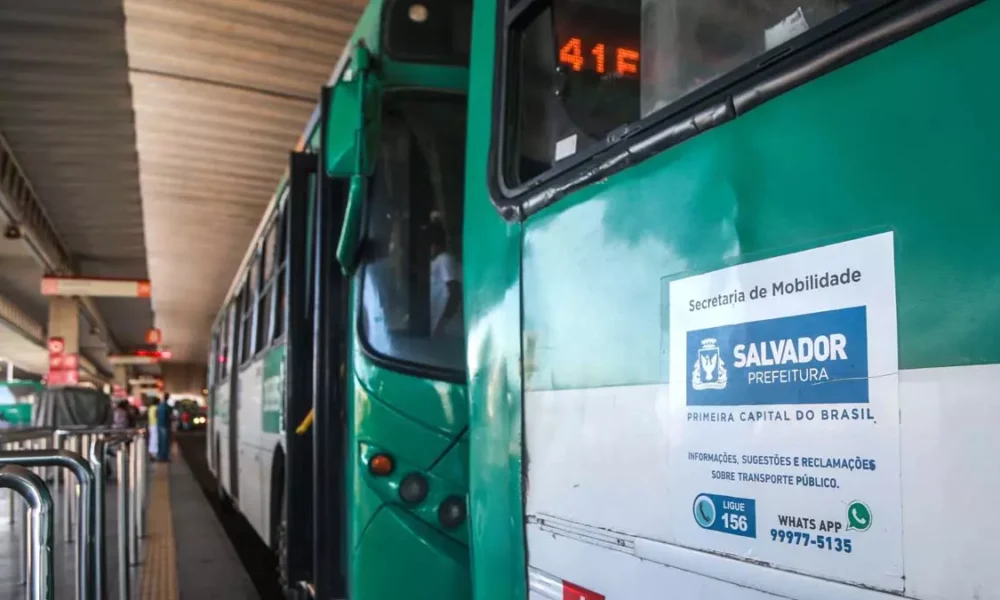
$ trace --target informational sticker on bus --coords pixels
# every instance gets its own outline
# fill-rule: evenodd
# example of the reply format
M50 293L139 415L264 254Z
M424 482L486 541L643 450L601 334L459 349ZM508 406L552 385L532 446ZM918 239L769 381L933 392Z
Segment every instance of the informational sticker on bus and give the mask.
M769 564L775 567L891 591L903 590L898 385L898 354L893 233L883 233L670 281L668 300L669 438L671 442L668 504L678 544Z
M265 357L263 371L262 414L262 432L275 434L280 433L284 394L283 395L284 383L285 345L279 345L268 352Z

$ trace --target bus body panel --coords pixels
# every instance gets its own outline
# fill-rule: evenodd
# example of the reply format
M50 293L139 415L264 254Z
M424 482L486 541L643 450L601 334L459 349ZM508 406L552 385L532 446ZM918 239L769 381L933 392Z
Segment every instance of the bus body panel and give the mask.
M357 600L402 596L440 600L461 600L469 597L468 520L447 528L439 521L438 508L444 500L464 499L467 489L467 450L468 412L461 374L462 352L455 352L454 378L440 376L442 369L367 354L360 337L361 308L355 304L364 274L364 265L342 279L352 292L340 314L321 314L314 304L332 307L333 279L323 275L337 245L328 219L338 219L337 182L318 181L310 170L308 184L291 176L288 202L280 209L276 195L264 221L279 213L288 218L288 205L296 201L309 202L308 222L293 243L302 242L305 277L323 287L309 289L309 317L324 327L308 331L309 351L293 360L310 362L307 384L319 395L312 400L314 421L284 423L285 372L290 370L283 340L251 362L243 358L238 391L240 403L239 508L262 538L278 548L274 536L284 487L274 478L285 466L282 439L303 424L312 438L314 490L298 502L313 504L310 535L295 538L312 542L310 552L298 561L314 560L314 569L297 568L296 579L310 571L320 595L332 595L342 573L349 586L346 595ZM353 54L353 45L363 42L377 60L373 75L387 92L411 88L465 97L467 69L453 65L402 63L380 55L382 11L393 4L376 0L368 4L328 85L335 86ZM318 109L297 150L318 156L320 168L351 153L354 136L332 135L316 120L324 111ZM430 483L425 500L408 504L400 498L399 485L404 476L419 473ZM263 222L230 293L230 301L238 296L243 271L253 270L267 228ZM395 468L390 475L375 476L367 465L376 452L389 452ZM365 116L376 134L384 117L374 99ZM337 328L346 349L338 360L329 331ZM344 463L330 464L342 432L344 436ZM276 310L275 317L289 324L287 334L307 329ZM356 124L343 119L326 124L342 133ZM240 324L261 319L257 307L252 313L242 312ZM434 14L447 15L447 4L433 7ZM343 499L338 498L338 476L344 477ZM465 155L459 147L453 153L460 161ZM221 435L226 424L213 423ZM230 480L220 467L219 479ZM344 359L348 364L322 364ZM329 375L339 369L339 382ZM373 97L384 90L375 84ZM461 224L459 212L451 222ZM399 4L404 16L409 5ZM319 431L330 435L318 441ZM320 206L316 191L327 204ZM346 421L341 432L338 416ZM395 569L387 578L386 565Z
M438 523L437 508L449 495L463 497L467 491L468 455L451 456L465 434L468 415L464 385L398 372L388 364L376 361L364 350L360 325L363 269L351 280L346 325L348 333L347 397L352 399L347 415L348 447L346 477L349 503L347 518L348 541L349 597L360 600L399 596L432 599L469 597L468 522L447 530ZM399 482L409 473L420 473L428 479L428 496L416 506L407 506L399 497ZM395 459L394 472L387 478L370 474L366 464L375 453L386 453ZM385 578L385 548L392 548L409 558L398 565L396 576Z
M1000 598L1000 581L990 540L1000 535L1000 525L988 519L949 519L947 515L979 513L977 501L1000 490L1000 476L987 459L1000 449L992 425L1000 416L993 398L1000 369L1000 313L996 288L1000 267L996 238L1000 122L993 111L1000 92L990 73L1000 21L1000 4L985 2L801 86L731 121L574 193L525 220L522 272L515 247L519 226L500 222L480 187L468 185L467 226L481 244L467 251L471 427L472 553L476 599L524 598L518 580L528 580L528 597L633 598L670 590L672 597L871 599L902 595L922 600ZM868 567L848 561L859 556L802 547L819 561L843 562L847 574L819 576L813 571L680 544L678 531L694 522L690 503L678 511L673 474L685 426L670 404L670 281L885 232L891 232L895 293L890 303L898 321L898 369L870 385L891 387L898 404L899 466L875 470L879 488L899 489L898 570L874 587L850 575ZM471 96L469 179L485 176L486 144L489 97L493 6L477 4ZM510 342L503 327L518 327L523 314L523 339ZM523 344L524 403L515 393ZM744 497L753 498L760 483L739 483ZM722 452L733 437L720 428L716 450ZM593 591L567 596L562 581ZM801 446L787 446L786 454L811 452ZM766 530L756 540L762 547L772 542ZM858 457L847 436L841 449ZM854 532L855 544L864 543L865 532Z
M471 63L469 79L467 155L465 184L464 239L475 240L464 247L463 282L467 348L469 412L469 467L470 557L472 568L472 597L478 600L522 600L528 597L523 513L522 378L521 297L520 289L521 223L502 220L488 197L489 162L495 159L490 150L493 116L498 1L492 0L474 2ZM530 372L531 364L524 362L524 372Z
M240 473L237 483L240 487L237 502L240 511L262 539L273 545L271 523L276 508L274 502L280 501L280 496L272 487L276 453L280 446L283 397L284 359L284 345L278 345L259 354L257 358L242 368L239 374L240 411L237 462ZM228 454L223 454L223 461L228 460ZM221 435L228 435L228 427Z
M278 514L283 490L278 488L282 483L275 480L275 474L279 471L283 473L284 465L275 464L284 460L283 444L284 422L285 343L281 341L265 353L262 377L263 381L261 415L260 449L261 453L261 523L258 531L266 542L275 548L277 540L272 539L274 527L272 521Z
M263 364L258 360L243 367L238 375L239 405L239 433L238 444L239 494L238 499L240 511L264 540L267 534L261 534L261 467L260 444L260 426Z
M230 458L229 436L230 430L230 389L229 380L220 383L213 392L214 402L212 424L212 429L214 437L212 450L215 458L215 474L222 489L229 495L234 495L231 486L230 467L231 463Z

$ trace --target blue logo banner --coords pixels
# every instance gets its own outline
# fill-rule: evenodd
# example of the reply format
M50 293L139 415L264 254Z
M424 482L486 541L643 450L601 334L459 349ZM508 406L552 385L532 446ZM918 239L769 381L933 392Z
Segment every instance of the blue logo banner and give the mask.
M690 369L687 386L687 406L717 406L863 403L869 402L867 328L866 308L862 306L690 331L687 335L687 363Z
M695 521L701 528L729 534L752 538L756 538L756 523L755 500L716 494L700 494L695 498L692 508Z

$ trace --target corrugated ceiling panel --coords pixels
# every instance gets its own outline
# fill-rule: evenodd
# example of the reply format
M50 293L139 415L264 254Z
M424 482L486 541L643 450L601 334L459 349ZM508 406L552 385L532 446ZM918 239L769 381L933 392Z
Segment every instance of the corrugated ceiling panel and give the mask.
M0 6L0 127L71 255L80 261L82 274L142 278L147 277L142 208L139 193L138 170L121 0L5 0ZM128 311L105 311L104 316L115 338L126 346L143 342L136 334L153 321L149 301L133 300ZM19 269L5 262L6 287L17 294L32 295L24 307L41 316L44 299L38 294L40 269L25 262Z
M178 360L198 362L206 359L210 325L286 164L289 151L299 137L325 81L364 6L364 1L295 0L276 2L259 0L125 0L127 38L133 90L149 271L152 280L156 322Z

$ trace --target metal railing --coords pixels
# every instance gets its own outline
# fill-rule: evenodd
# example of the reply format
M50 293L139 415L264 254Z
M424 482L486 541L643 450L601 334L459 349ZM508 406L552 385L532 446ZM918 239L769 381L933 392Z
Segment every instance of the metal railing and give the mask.
M48 482L59 488L60 516L66 541L76 545L75 591L78 600L104 600L109 597L107 578L106 520L105 516L107 451L114 448L116 454L118 550L118 596L120 600L131 600L130 567L139 563L139 543L144 531L146 496L147 457L141 429L125 429L69 427L57 429L37 428L0 431L0 486L10 489L9 523L15 522L14 493L26 498L22 509L25 546L22 564L22 578L29 600L53 600L52 544L55 513Z

